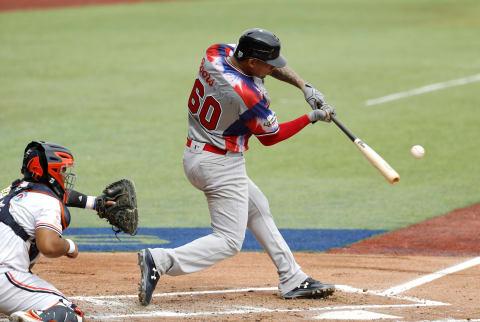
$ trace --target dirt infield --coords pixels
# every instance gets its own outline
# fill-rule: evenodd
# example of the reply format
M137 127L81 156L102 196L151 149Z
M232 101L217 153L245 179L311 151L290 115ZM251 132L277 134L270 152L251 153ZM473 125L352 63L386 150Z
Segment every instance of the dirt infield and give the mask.
M265 253L245 252L202 272L178 277L163 276L158 285L150 306L144 307L137 302L137 284L140 275L135 253L84 253L75 261L65 258L53 260L44 258L35 266L35 272L53 283L83 309L89 321L142 321L167 320L171 321L192 320L292 321L318 318L351 320L355 317L366 319L380 316L407 320L480 319L478 296L480 269L480 258L428 256L362 255L308 253L296 253L296 258L304 270L316 278L337 284L337 292L328 299L306 300L284 300L279 297L276 288L277 280L275 268ZM435 274L437 278L430 282L427 275L466 262L465 268L449 274ZM417 279L417 286L404 284Z
M34 268L34 272L55 285L82 308L89 321L225 320L260 321L292 321L310 319L337 320L372 320L376 319L413 320L480 320L480 302L478 298L480 285L480 259L478 235L480 218L480 205L457 210L447 215L431 219L419 224L364 241L346 248L333 250L329 253L296 253L295 257L303 270L320 280L333 283L338 287L336 293L327 299L307 300L284 300L280 298L276 286L278 282L275 267L264 252L244 252L202 272L178 277L162 276L150 306L144 307L137 302L137 285L140 275L135 253L82 253L75 261L65 257L58 259L41 259ZM438 256L443 252L451 256Z
M433 218L409 227L404 228L381 236L377 238L372 238L345 248L339 249L332 249L328 253L371 254L441 255L444 256L480 256L480 204L469 207L457 209L446 215Z

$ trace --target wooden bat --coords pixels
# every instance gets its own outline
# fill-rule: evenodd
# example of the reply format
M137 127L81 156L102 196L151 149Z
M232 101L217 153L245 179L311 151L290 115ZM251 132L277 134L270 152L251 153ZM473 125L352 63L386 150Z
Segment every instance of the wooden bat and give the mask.
M347 128L338 120L335 117L331 116L331 120L344 132L357 147L370 163L392 184L394 184L398 182L400 178L398 173L379 155L371 148L364 142L357 137Z

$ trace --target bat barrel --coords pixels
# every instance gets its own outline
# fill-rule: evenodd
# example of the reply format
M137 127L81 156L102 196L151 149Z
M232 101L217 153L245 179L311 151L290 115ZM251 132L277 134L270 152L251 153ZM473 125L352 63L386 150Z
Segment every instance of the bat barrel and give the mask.
M357 137L346 127L338 120L334 117L331 117L331 119L350 139L357 147L369 162L386 178L386 180L393 184L399 182L399 176L397 172L379 155L371 148L365 143Z

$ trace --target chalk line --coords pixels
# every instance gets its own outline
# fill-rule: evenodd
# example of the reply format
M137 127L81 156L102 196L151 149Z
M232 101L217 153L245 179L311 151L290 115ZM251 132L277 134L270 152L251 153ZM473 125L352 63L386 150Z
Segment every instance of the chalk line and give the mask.
M439 83L432 84L417 88L402 92L396 93L381 97L373 99L369 99L364 103L368 106L374 105L382 103L400 99L412 96L434 91L451 87L464 85L470 83L480 81L480 74L474 75L462 78Z
M222 311L179 312L161 310L134 312L126 314L93 315L88 318L105 320L157 317L175 317L179 318L184 317L232 315L260 313L278 313L301 312L309 312L341 310L376 309L401 308L411 308L433 306L442 306L451 304L409 297L390 295L386 295L379 291L366 291L346 285L335 285L336 289L348 293L366 294L406 300L414 303L381 305L380 304L336 306L301 308L283 309L270 309L262 307L244 306L233 306L230 310ZM182 295L200 295L226 293L231 293L261 291L272 291L279 290L275 287L260 287L256 288L251 288L186 292L158 293L152 296L164 297ZM72 299L81 300L88 302L92 301L96 304L102 305L102 300L106 300L105 305L115 299L119 300L128 298L137 297L137 295L117 295L113 296L72 297Z
M477 257L461 263L439 271L434 273L423 276L419 278L403 284L393 287L382 292L385 296L394 295L402 293L413 288L435 280L444 276L450 274L472 267L480 264L480 257Z

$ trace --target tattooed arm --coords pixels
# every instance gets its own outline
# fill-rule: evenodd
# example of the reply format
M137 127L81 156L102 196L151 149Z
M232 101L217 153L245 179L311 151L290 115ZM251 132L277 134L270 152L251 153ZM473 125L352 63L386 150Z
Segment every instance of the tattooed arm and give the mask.
M320 108L326 104L325 99L322 93L316 89L310 84L304 81L294 70L287 66L281 68L277 68L273 69L270 75L275 78L282 81L286 82L297 87L303 91L305 99L310 106L314 110Z
M271 72L270 76L293 85L301 89L303 88L306 82L297 74L294 70L287 66L280 68L276 68Z

